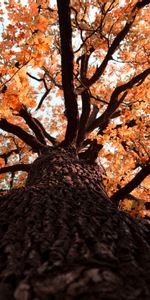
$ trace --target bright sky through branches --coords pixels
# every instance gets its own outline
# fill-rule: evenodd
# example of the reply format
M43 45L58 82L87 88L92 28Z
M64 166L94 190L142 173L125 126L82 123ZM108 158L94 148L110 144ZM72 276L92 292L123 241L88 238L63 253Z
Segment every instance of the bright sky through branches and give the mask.
M89 97L90 113L95 115L95 119L86 129L86 136L91 142L97 140L98 145L103 145L99 155L101 162L105 162L104 166L108 175L104 180L111 195L120 186L125 185L146 162L148 150L147 130L148 122L149 77L145 73L148 67L149 39L148 30L150 21L148 6L136 10L136 16L132 14L136 1L131 1L71 0L71 7L72 42L74 54L73 67L73 81L74 87L73 91L76 95L80 118L82 109L83 94L86 90ZM64 139L67 121L67 116L62 85L60 35L57 6L53 9L57 1L50 1L47 8L42 0L34 1L11 1L11 5L7 5L7 1L0 0L1 8L5 10L1 18L0 28L1 36L0 46L1 50L0 72L1 76L0 87L1 91L0 98L0 115L5 119L20 126L31 135L32 131L18 114L24 104L33 117L37 117L52 135L57 137L60 142ZM20 155L22 163L26 163L31 157L30 146L23 145L19 138L15 138L23 150ZM6 137L11 133L2 132L2 144L7 146ZM19 159L17 155L11 156L8 163ZM16 147L13 140L9 144L11 149ZM2 154L7 149L1 148ZM68 47L64 53L68 53ZM143 2L137 5L141 6ZM4 165L3 158L1 161Z

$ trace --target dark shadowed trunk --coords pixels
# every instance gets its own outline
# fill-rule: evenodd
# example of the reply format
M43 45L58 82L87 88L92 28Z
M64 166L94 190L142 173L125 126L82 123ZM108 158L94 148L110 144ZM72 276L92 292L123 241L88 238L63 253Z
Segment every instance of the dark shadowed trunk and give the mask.
M66 151L61 148L51 148L47 153L39 158L34 162L28 177L26 187L0 197L0 241L0 300L46 300L50 299L65 300L98 300L116 300L150 300L150 246L148 240L148 226L143 221L139 221L122 212L118 211L108 198L102 187L99 166L88 164L77 157L74 150Z

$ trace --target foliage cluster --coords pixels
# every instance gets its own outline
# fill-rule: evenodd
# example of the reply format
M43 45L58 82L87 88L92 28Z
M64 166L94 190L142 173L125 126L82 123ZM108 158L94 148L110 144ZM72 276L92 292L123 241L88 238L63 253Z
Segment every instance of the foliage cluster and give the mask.
M80 156L100 163L103 171L103 183L111 199L117 203L122 200L120 205L134 215L149 215L145 205L148 201L149 183L149 138L148 134L149 116L148 100L150 96L149 85L149 53L150 49L149 38L149 1L127 0L123 1L113 0L77 0L67 1L28 0L26 4L21 1L11 0L1 7L0 27L1 31L0 46L0 151L0 171L1 189L16 187L23 185L31 163L47 146L57 144L61 142L67 146L74 143Z

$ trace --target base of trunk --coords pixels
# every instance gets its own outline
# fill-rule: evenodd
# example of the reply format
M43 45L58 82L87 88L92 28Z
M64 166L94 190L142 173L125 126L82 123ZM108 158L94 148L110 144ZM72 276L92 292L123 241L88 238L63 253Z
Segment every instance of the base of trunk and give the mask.
M150 300L149 280L150 276L150 244L148 240L148 226L141 221L136 220L124 213L117 210L112 204L103 190L100 181L99 168L95 165L89 165L79 161L73 153L68 153L62 149L52 151L43 157L35 161L32 168L25 188L10 193L1 197L0 202L1 227L0 234L0 300L7 300L46 300L50 299L65 300L94 300L98 299L105 300L117 299L122 300Z

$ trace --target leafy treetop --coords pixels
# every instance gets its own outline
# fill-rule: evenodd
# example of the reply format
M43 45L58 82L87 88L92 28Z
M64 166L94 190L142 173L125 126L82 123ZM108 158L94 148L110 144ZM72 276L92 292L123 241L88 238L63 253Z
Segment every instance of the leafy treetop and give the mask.
M148 131L149 115L148 100L150 96L149 85L149 42L148 38L149 20L149 1L127 0L123 1L87 0L58 1L36 0L28 0L26 4L16 0L11 0L1 8L0 67L0 144L1 188L13 187L22 185L31 163L35 157L43 152L48 145L61 143L64 147L74 144L81 158L100 161L103 169L103 182L110 197L118 206L119 200L125 200L122 205L128 210L134 208L133 214L145 214L144 202L147 202L149 165L149 151Z

